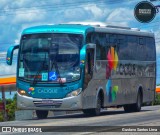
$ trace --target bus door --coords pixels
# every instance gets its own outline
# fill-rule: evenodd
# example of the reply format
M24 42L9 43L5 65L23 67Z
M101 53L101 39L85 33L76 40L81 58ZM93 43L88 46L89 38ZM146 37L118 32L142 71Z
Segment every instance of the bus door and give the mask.
M85 77L84 88L86 88L90 80L92 79L95 65L95 61L96 53L95 55L96 51L96 45L94 44L88 44L87 46L86 57L85 72Z

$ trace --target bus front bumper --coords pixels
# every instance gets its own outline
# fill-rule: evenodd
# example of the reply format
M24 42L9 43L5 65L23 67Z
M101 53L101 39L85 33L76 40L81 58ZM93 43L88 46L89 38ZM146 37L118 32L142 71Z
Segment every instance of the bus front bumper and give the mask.
M24 96L20 95L17 91L17 107L18 109L35 110L55 110L59 111L72 110L81 110L82 108L82 96L81 96L82 94L77 95L79 96L65 98L61 99L44 99L34 98L26 96Z

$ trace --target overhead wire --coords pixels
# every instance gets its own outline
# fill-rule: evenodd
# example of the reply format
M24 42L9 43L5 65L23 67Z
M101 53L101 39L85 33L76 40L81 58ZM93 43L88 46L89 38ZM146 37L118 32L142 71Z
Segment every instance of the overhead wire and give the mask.
M61 7L65 7L71 5L75 6L76 5L82 4L83 5L84 4L97 2L96 3L98 2L95 0L87 0L85 1L78 1L77 3L77 0L74 4L74 2L71 2L58 4L55 5L54 3L54 6L49 5L45 4L43 5L35 6L29 7L31 6L25 7L19 7L13 8L9 8L10 10L14 10L14 11L18 9L24 9L39 8L43 8L48 7L46 8L51 7L59 7L57 8ZM119 0L114 1L110 0L106 1L107 0L99 0L98 3L101 2L103 2L107 4L113 4L122 3L125 1ZM0 11L4 11L5 10L0 10ZM46 2L47 0L44 1ZM132 1L134 0L129 0ZM52 2L51 4L53 4Z
M83 4L95 4L95 1L97 4L97 1L93 0L88 0L84 2L84 1L79 2L65 3L53 5L54 6L48 5L34 6L30 7L26 7L12 8L7 9L3 10L0 10L0 16L9 15L13 15L17 12L19 12L19 14L26 14L26 12L29 13L36 13L36 11L37 9L42 10L46 9L44 10L47 11L54 11L56 10L57 12L57 9L61 10L65 10L67 6L67 9L71 9L77 7L81 7L85 5ZM116 2L114 1L108 1L108 2L104 0L99 0L98 3L98 5L103 6L101 5L105 6L107 5L104 5L104 3L109 4L117 4L125 2L126 1L116 0ZM32 11L27 11L25 10L29 9ZM65 6L65 9L61 9L59 8L64 8ZM129 0L132 1L134 0Z

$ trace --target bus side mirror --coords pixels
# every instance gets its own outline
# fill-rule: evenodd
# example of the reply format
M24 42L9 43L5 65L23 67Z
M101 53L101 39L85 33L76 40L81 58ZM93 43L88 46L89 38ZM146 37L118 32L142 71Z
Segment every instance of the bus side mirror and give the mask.
M19 45L17 45L9 47L8 52L7 50L6 62L8 65L12 65L13 54L14 50L19 48Z

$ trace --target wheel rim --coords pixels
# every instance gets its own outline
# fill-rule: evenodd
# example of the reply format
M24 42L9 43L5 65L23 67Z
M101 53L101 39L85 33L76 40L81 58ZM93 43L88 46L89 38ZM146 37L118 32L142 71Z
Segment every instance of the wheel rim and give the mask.
M141 97L139 93L138 95L138 100L137 98L138 102L137 100L137 105L140 110L141 106Z
M101 100L98 98L97 102L96 113L99 114L101 109Z

